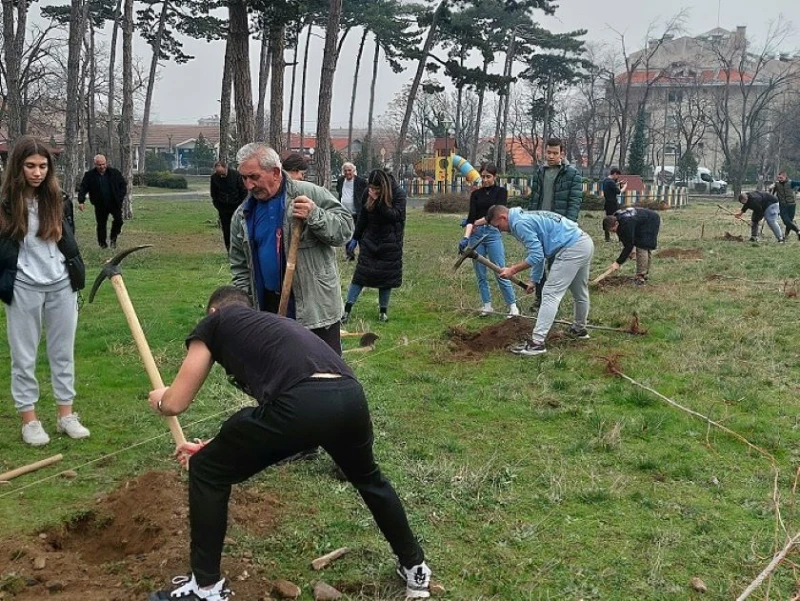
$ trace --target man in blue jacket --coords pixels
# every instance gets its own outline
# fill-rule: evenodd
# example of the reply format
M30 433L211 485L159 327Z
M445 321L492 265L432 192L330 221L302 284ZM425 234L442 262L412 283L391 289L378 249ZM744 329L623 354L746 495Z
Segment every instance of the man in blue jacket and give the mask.
M594 247L591 237L580 229L575 222L549 211L524 211L520 208L510 208L500 205L493 205L488 211L486 221L501 231L508 232L525 246L527 253L523 261L504 268L498 274L505 279L527 269L531 270L531 280L527 290L528 295L534 291L537 283L543 279L546 260L552 259L550 274L543 288L541 303L532 335L525 343L511 349L513 353L530 356L546 353L545 341L555 319L561 301L568 288L572 292L574 303L574 319L569 332L577 338L589 339L586 326L590 305L588 286L590 268Z

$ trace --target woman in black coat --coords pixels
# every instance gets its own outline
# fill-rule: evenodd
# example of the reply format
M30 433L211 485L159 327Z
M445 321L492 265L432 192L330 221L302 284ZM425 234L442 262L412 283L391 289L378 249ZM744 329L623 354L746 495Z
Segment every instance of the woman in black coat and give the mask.
M379 294L379 319L384 322L388 320L388 307L392 288L398 288L402 283L402 269L403 241L406 211L406 193L389 174L379 169L369 173L367 190L360 201L362 203L352 240L347 245L347 251L352 254L359 245L360 250L354 274L348 291L344 314L342 320L343 324L349 319L352 308L364 287L378 288Z

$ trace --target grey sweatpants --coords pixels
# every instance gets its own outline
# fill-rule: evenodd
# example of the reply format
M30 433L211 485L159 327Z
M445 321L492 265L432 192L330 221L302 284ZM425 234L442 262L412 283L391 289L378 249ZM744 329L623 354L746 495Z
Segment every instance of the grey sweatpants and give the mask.
M541 303L532 335L534 341L543 343L555 319L561 301L568 288L572 294L574 303L574 325L578 328L585 328L590 306L588 283L591 263L595 246L590 236L584 232L575 244L560 251L556 254L542 293Z
M778 220L780 217L780 208L778 203L774 203L767 207L764 216L768 225L779 242L784 239ZM759 236L759 227L760 221L751 220L751 238L757 239Z
M39 344L43 326L46 331L46 348L50 368L53 393L57 404L67 406L72 405L75 396L74 379L74 347L78 313L77 295L66 280L61 288L42 290L15 283L11 305L6 306L7 330L11 359L11 391L17 412L32 411L39 398L39 387L35 372Z

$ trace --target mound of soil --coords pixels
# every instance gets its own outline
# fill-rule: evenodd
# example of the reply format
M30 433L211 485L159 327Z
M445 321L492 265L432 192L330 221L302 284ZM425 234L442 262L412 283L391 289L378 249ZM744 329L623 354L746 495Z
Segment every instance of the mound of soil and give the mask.
M592 291L600 291L609 288L613 288L632 285L632 278L628 276L609 276L592 286Z
M446 332L455 353L472 353L483 354L490 351L504 349L513 344L523 341L530 335L533 325L531 320L519 318L511 318L489 325L478 331L469 331L460 327L453 327Z
M68 522L35 535L0 541L0 592L0 598L27 601L50 599L65 601L126 601L145 598L150 591L167 586L172 577L189 572L188 510L186 485L176 472L149 472L124 484L110 494L98 497L94 505L77 514ZM246 489L234 488L228 521L253 534L262 535L273 529L279 504L275 498ZM259 569L245 553L238 557L235 540L227 538L223 569L238 597L247 600L261 599L271 590L271 582L258 574Z
M715 239L734 242L744 242L744 236L740 235L733 235L726 231L724 235Z
M676 258L682 260L698 260L703 258L703 251L700 249L691 249L669 248L670 249L665 249L658 252L658 258Z

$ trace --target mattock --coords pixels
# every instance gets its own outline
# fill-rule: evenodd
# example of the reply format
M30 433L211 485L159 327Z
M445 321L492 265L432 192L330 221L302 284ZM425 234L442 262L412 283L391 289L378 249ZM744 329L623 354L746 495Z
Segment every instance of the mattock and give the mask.
M460 255L453 267L453 271L456 271L467 258L471 259L486 266L494 272L500 274L502 268L492 262L476 252L476 248L482 243L489 234L483 236L473 245L466 248ZM527 291L529 284L514 276L509 276L507 279Z
M96 292L105 279L110 280L127 321L151 384L152 389L164 388L164 384L137 316L122 278L120 264L123 259L132 253L145 248L151 247L153 245L140 245L123 251L119 253L105 264L95 280L89 295L89 303L93 302ZM164 416L177 447L187 441L176 416Z

